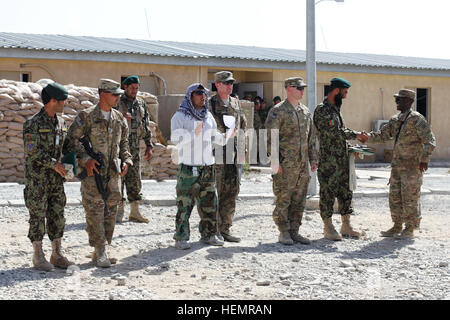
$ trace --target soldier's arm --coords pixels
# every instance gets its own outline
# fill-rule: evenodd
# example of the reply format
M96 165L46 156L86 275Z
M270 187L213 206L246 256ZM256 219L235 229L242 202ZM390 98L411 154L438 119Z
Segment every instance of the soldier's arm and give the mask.
M352 130L347 128L340 128L337 119L334 118L332 114L328 113L326 108L317 108L314 114L314 123L318 131L323 135L327 135L330 139L334 139L338 136L342 136L345 140L349 140L356 139L357 135L357 131Z
M143 104L144 116L142 120L142 125L144 129L143 132L143 139L147 147L149 147L153 148L153 144L151 141L152 136L150 128L150 119L149 115L147 111L147 107L145 102L145 100Z
M38 126L30 121L27 121L23 127L23 133L24 149L25 157L29 158L33 162L45 168L50 169L54 169L57 162L57 159L52 158L40 145L39 130Z
M87 128L87 115L82 111L78 113L78 114L74 121L71 125L68 130L66 141L64 142L63 149L63 153L66 154L70 152L75 152L81 166L85 166L86 162L91 159L82 145L78 140L83 137L86 133L88 129Z
M423 144L423 150L420 162L423 163L427 163L430 161L432 153L436 146L436 142L435 137L432 131L431 132L431 127L428 123L425 118L419 117L415 124L418 136L419 136Z
M308 152L310 165L312 166L313 164L318 165L319 159L318 151L317 138L316 129L311 118L307 118L310 123L310 128L308 139Z
M130 152L129 145L128 136L129 138L129 130L128 125L125 119L121 119L121 125L122 127L120 140L119 145L119 156L122 161L122 164L126 163L131 166L133 165L132 156Z
M392 117L391 120L386 124L378 131L375 132L373 131L367 134L369 135L368 143L381 143L385 142L394 138L394 134L393 131L395 125L395 121Z

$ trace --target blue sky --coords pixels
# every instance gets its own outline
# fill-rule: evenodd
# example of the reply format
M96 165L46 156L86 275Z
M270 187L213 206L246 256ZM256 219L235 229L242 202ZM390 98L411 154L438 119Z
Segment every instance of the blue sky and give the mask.
M138 0L126 1L85 0L69 1L43 0L39 1L23 0L2 1L2 17L0 21L0 31L29 33L84 35L89 36L198 42L302 49L306 49L306 0L239 0L194 2L175 0ZM316 6L316 32L317 50L324 51L371 53L450 59L450 43L447 39L450 26L448 15L450 11L450 1L441 0L345 0L343 4L332 1L323 1Z

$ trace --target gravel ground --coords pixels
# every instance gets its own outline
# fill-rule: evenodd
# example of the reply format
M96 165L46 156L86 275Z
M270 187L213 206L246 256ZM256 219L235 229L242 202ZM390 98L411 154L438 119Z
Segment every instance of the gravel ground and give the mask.
M365 231L365 236L359 240L346 239L340 242L334 242L323 239L320 215L316 211L305 212L301 233L313 240L311 245L285 246L277 243L278 233L271 216L274 207L271 200L238 201L233 231L244 239L238 244L227 243L221 248L199 244L198 215L195 208L191 217L191 250L175 250L173 236L176 208L143 206L141 211L152 220L148 225L125 222L116 226L113 244L107 250L120 261L110 269L98 269L86 256L91 252L85 229L84 210L80 207L66 207L67 224L63 243L67 257L78 264L72 268L48 273L31 268L32 247L27 237L28 227L28 213L26 208L0 207L0 299L95 299L183 299L241 299L245 300L274 299L450 299L449 251L450 197L443 195L422 196L422 227L415 240L397 240L379 237L379 231L391 227L387 198L355 199L356 214L351 221L356 229ZM49 260L51 249L49 240L45 237L44 246ZM334 216L335 226L340 227L340 217Z

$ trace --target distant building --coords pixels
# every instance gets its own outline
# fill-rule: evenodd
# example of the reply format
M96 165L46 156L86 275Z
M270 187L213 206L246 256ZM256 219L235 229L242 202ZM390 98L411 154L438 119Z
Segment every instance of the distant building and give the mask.
M95 87L101 77L110 78L119 81L128 75L139 75L142 81L142 90L158 95L171 94L184 94L186 87L193 82L207 83L213 88L214 73L220 70L231 70L238 81L234 91L242 98L247 95L262 96L267 102L277 95L285 99L283 84L285 78L298 75L306 78L306 51L229 45L126 39L54 35L22 34L0 32L0 79L4 78L19 81L36 81L42 78L51 78L61 83ZM414 107L425 116L432 125L438 144L432 160L450 160L450 130L448 124L450 104L447 94L450 83L450 60L352 53L317 52L317 102L321 101L326 94L328 81L335 76L343 77L353 83L350 93L344 104L343 111L347 127L369 131L379 126L396 112L393 96L401 87L416 90L418 98ZM377 160L383 160L383 148L390 148L386 145L377 147ZM306 96L303 101L306 105Z

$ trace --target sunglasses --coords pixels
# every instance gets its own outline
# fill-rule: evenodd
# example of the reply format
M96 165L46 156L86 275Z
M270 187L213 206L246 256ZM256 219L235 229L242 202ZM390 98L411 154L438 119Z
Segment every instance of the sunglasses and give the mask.
M194 93L193 94L201 96L199 95L206 95L206 92L202 90L197 90L192 92Z
M223 83L223 84L227 85L231 85L235 82L233 80L229 80L221 83Z
M306 88L305 87L297 86L290 86L296 88L297 90L302 91Z
M398 102L406 98L404 97L395 97L395 101Z

